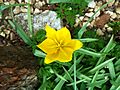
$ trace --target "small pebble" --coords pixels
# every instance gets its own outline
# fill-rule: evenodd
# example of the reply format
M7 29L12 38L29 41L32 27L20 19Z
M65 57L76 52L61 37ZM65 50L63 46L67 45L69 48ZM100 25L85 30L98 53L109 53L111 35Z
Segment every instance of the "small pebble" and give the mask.
M117 7L116 9L116 13L120 14L120 7Z
M90 17L95 13L91 12L89 13L85 13L85 16Z
M21 13L19 12L21 11L19 6L16 6L14 10L13 11L14 15L15 14Z
M88 5L88 7L93 8L95 8L96 4L94 1L95 0L92 0Z
M24 13L28 12L27 11L27 8L23 7L21 7L21 11Z
M111 18L115 19L116 17L117 19L117 14L115 13L114 12L111 16Z
M100 36L103 36L104 34L101 29L97 29L96 34Z
M108 33L109 32L113 31L113 28L109 27L107 29Z
M36 14L40 13L40 11L37 7L36 9L35 7L34 14Z

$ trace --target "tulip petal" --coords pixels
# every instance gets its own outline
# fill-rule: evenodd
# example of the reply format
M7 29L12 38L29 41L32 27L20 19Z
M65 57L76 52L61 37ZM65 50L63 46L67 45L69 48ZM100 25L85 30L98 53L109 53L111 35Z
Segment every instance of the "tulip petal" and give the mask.
M71 38L70 31L65 27L61 28L61 29L57 31L56 38L57 36L57 41L61 42L59 41L64 40L71 40Z
M43 61L47 64L51 63L57 60L58 54L57 53L53 53L51 54L47 54L45 58L45 61Z
M56 30L52 28L48 25L45 26L46 34L47 38L49 38L53 39L55 37L56 31Z
M52 59L53 60L49 59L46 55L44 62L46 64L48 64L54 62L56 60Z
M73 40L66 41L64 45L64 46L72 48L74 51L81 48L83 45L83 43L81 41L72 39Z
M83 43L78 40L72 40L72 43L75 43L74 50L76 50L80 49L83 45Z
M66 48L62 48L58 53L58 55L57 60L61 62L68 62L72 60L72 57L73 49L65 47Z
M37 47L44 51L46 54L47 52L47 54L56 52L57 48L56 49L57 46L55 42L54 41L54 40L48 38L48 39L45 40L41 43L37 45Z

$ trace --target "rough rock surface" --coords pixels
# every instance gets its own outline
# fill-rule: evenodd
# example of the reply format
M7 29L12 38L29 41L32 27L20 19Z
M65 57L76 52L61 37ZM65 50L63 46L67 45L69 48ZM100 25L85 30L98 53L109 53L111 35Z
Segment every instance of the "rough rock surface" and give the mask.
M23 47L13 46L5 46L3 47L4 46L0 47L0 90L35 90L37 87L38 83L37 74L36 76L37 65L36 61L33 56L30 50L24 47L23 49Z

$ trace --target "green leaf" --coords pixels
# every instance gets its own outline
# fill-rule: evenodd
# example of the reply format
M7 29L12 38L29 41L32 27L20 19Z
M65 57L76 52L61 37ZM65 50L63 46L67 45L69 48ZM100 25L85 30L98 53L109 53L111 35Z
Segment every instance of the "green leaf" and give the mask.
M34 55L38 57L42 57L45 58L46 54L39 50L35 49L34 54Z
M83 0L50 0L49 3L81 3L83 2L81 1ZM85 2L87 1L83 1L84 2Z
M98 41L98 39L90 38L83 38L78 40L81 40L79 41L86 42L91 42Z
M115 59L115 58L116 57L112 58L102 63L89 71L90 73L94 73L98 70L102 69L104 67L108 64Z
M76 51L76 52L88 55L96 57L100 57L102 55L100 53L96 53L88 50L86 50L82 48Z
M25 43L31 46L35 45L34 44L31 40L27 35L20 25L19 26L17 22L13 22L9 20L9 24L14 28L12 29L15 29L18 34L23 40Z
M115 74L115 70L113 62L109 62L111 63L108 63L107 67L108 67L110 73L111 79L114 79L116 77Z

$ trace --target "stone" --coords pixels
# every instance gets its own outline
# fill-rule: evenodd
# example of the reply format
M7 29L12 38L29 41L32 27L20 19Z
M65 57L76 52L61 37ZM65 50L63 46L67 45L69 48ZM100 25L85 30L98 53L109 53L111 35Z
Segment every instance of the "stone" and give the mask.
M35 60L33 55L30 49L31 48L27 48L23 46L22 47L18 46L14 46L10 45L12 46L4 46L0 47L0 73L1 71L0 76L1 74L0 78L0 82L3 82L0 85L0 90L36 90L38 86L38 79L36 73L37 75L36 69L37 71L37 65L38 65L36 60ZM27 77L24 80L22 79L25 75ZM9 77L9 79L7 78L5 77Z
M97 29L96 34L100 36L103 36L104 34L101 29Z
M115 13L114 12L111 16L112 20L113 19L117 18L117 14Z
M35 30L41 29L45 29L44 28L46 24L46 23L52 27L56 29L60 29L61 27L61 22L60 18L57 18L57 13L53 11L46 10L40 14L34 16L36 17L33 18L33 22L34 26L33 24Z
M85 16L90 17L95 13L91 12L89 13L85 13Z
M2 32L1 31L0 36L5 37L6 36L4 32Z
M111 17L113 14L113 12L111 11L105 11L105 13L110 15Z
M18 7L17 5L13 11L14 14L17 14L21 12L19 5Z
M107 29L108 33L109 32L113 31L113 28L109 27Z
M3 0L0 0L0 3L3 3Z
M4 30L5 34L10 34L10 30Z
M10 0L10 4L15 4L15 0Z
M105 24L109 21L110 17L110 15L108 14L104 14L100 16L99 19L97 19L95 23L96 27L101 28L103 28Z
M94 20L96 16L97 18L100 14L100 11L99 11L95 14L94 18ZM101 6L96 6L94 10L95 13L100 7Z
M83 25L81 26L83 26L88 22L83 22ZM86 25L89 26L91 24L89 23Z
M94 0L92 0L88 5L88 7L93 8L95 8L96 4Z
M108 24L105 24L104 27L107 28L109 27Z
M80 16L79 19L82 21L84 18L84 16Z
M22 3L22 0L18 0L19 3Z
M90 22L90 27L93 27L95 23L95 20L92 20L91 24Z
M40 11L37 7L36 9L35 7L34 14L36 14L40 13Z
M112 0L112 2L108 4L108 6L112 6L115 2L115 0ZM106 0L106 2L109 2L110 0Z
M36 1L35 6L36 8L40 9L42 6L43 5L41 1L37 2Z
M116 9L116 13L120 14L120 7L117 7Z
M7 2L4 2L5 5L9 5L11 3Z
M21 7L21 11L24 13L28 12L27 11L27 8L23 7Z

